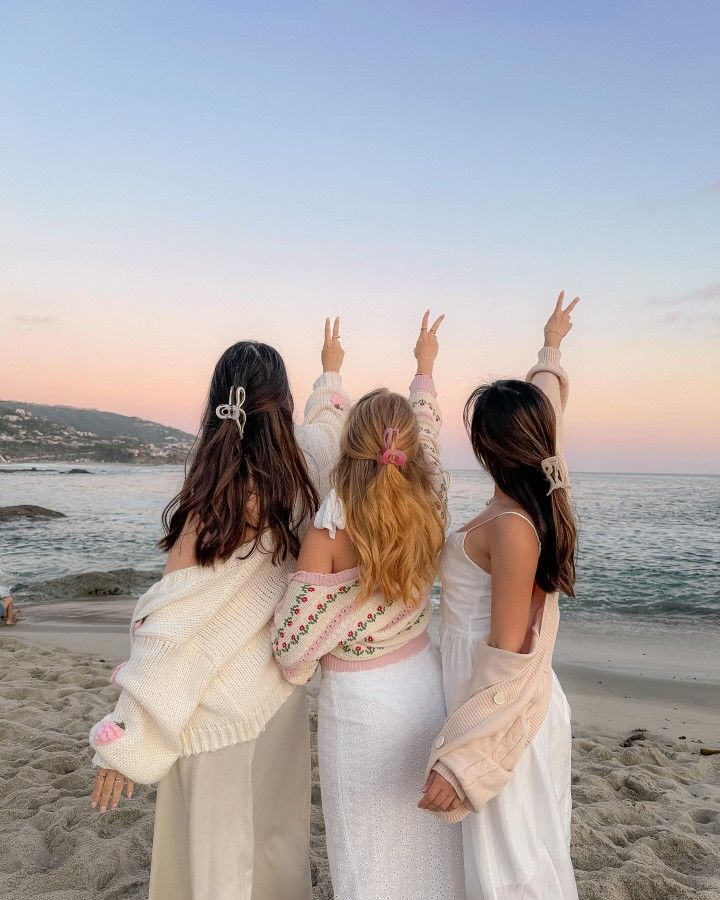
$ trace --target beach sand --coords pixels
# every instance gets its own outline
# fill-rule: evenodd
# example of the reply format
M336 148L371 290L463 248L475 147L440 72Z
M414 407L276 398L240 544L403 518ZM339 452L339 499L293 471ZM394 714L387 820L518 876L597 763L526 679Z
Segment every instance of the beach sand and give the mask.
M620 634L570 622L563 624L555 665L573 708L573 854L581 900L718 900L720 896L720 756L701 756L700 748L720 747L720 675L713 651L714 635ZM0 628L0 896L5 900L114 900L146 897L155 789L140 787L134 799L102 817L88 807L91 774L87 732L90 725L111 709L118 691L107 682L110 671L127 654L127 623L133 602L130 596L72 597L72 582L50 602L21 604L28 619L15 629ZM316 900L332 898L326 857L316 755L313 751L312 869ZM309 690L310 715L316 731L316 687ZM635 729L647 729L626 747L622 745Z

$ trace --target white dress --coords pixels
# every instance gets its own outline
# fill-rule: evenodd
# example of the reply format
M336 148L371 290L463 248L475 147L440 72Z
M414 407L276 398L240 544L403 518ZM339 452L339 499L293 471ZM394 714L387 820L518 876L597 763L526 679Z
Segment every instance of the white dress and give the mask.
M318 732L319 770L329 863L335 900L464 900L463 880L462 837L459 825L448 825L417 807L425 777L429 747L445 721L446 714L438 649L430 645L416 654L385 666L352 671L323 670L319 701ZM327 503L315 523L329 528Z
M570 709L558 679L554 675L551 704L543 725L517 765L512 781L477 814L471 813L462 823L467 900L577 900L578 896L570 854L571 784L571 740ZM464 549L465 532L455 532L449 536L441 556L441 649L445 700L449 712L462 695L461 688L470 676L477 646L489 636L491 609L491 577L468 557Z

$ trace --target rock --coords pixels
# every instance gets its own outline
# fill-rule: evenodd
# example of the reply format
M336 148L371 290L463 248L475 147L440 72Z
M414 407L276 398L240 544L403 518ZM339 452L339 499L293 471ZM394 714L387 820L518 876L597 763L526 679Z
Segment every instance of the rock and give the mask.
M643 728L638 728L631 732L620 744L620 746L626 748L632 746L633 743L646 740L647 736L647 729Z
M108 597L135 597L145 592L162 575L161 571L143 571L130 568L104 571L87 572L31 584L18 584L13 589L13 595L19 598L37 601L63 601L87 598Z
M93 474L88 470L80 468L72 468L63 474Z
M65 518L65 514L60 512L33 505L19 505L15 506L10 506L0 507L0 522L11 521L18 518L41 519L46 519Z

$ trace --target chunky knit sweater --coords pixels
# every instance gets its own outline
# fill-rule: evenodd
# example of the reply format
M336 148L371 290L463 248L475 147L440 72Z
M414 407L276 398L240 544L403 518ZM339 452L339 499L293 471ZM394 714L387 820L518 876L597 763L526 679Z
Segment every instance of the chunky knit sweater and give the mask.
M273 661L271 626L274 609L284 593L292 570L292 559L274 566L267 531L259 548L244 560L238 556L209 567L192 566L167 574L140 598L132 617L130 659L116 668L110 679L122 689L115 710L92 728L89 741L96 751L94 764L117 770L138 783L154 783L165 775L179 757L218 749L256 737L292 691ZM342 425L349 402L337 373L326 373L317 380L306 406L304 424L296 427L297 442L306 456L309 472L321 496L329 490L330 473L337 462Z
M419 607L411 607L402 602L390 602L377 592L359 603L360 573L358 567L337 573L296 572L293 576L275 614L274 653L288 681L301 684L310 680L320 660L328 667L349 670L371 667L399 659L402 655L428 645L426 631L431 615L429 592ZM446 499L446 479L440 460L439 436L441 417L433 381L427 376L416 376L411 385L409 400L419 425L421 445L433 472L434 486L444 518ZM333 538L336 529L345 527L342 503L333 489L324 502L315 519L316 528L327 528Z

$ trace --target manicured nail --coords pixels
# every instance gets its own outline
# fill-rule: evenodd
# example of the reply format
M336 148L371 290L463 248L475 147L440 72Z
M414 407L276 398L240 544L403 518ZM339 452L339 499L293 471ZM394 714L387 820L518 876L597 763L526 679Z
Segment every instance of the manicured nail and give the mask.
M112 808L113 810L117 808L118 805L117 802L112 804Z
M97 801L91 801L91 808L94 809L97 807Z
M102 814L106 813L107 809L107 807L105 806L101 806L100 811Z

